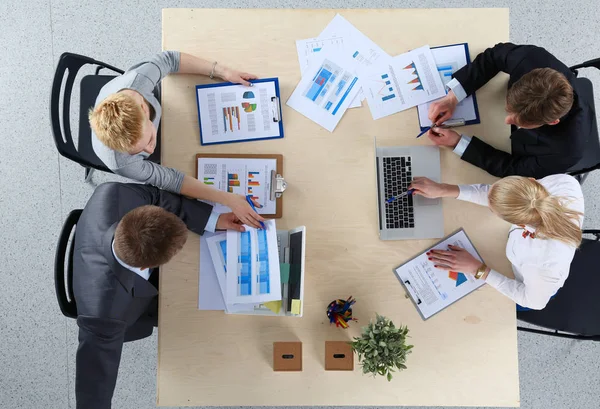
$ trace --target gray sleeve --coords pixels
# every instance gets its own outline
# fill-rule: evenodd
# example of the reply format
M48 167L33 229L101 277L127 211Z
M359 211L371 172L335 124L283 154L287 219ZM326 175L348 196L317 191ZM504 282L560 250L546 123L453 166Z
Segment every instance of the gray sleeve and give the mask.
M117 153L118 156L124 156L117 159L117 166L112 171L116 174L141 182L151 185L170 192L179 194L183 183L184 174L176 169L164 167L148 160L144 160L142 156L134 156Z
M130 68L127 72L133 71L140 75L142 75L152 82L154 88L168 73L175 73L179 71L180 61L180 51L163 51L146 60L139 63Z

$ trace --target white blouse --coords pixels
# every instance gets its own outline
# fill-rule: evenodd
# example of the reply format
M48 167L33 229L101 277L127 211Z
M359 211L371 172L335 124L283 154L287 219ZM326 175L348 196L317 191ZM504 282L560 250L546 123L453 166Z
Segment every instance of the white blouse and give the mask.
M523 228L513 224L510 229L506 249L506 255L512 265L515 279L511 279L492 269L487 277L486 282L521 306L539 310L544 308L550 299L563 285L568 276L576 248L561 241L550 239L523 237ZM548 191L551 195L569 198L565 203L568 208L583 213L584 209L583 195L580 184L572 176L562 174L549 176L538 180ZM460 193L457 199L475 203L481 205L488 206L488 193L491 185L459 185ZM534 232L534 229L526 226L527 231ZM583 222L583 216L579 221L579 227Z

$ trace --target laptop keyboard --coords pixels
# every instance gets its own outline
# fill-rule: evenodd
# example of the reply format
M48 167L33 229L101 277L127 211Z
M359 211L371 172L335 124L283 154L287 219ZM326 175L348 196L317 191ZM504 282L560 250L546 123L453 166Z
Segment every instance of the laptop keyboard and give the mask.
M383 172L385 200L394 197L407 191L412 180L411 157L409 156L401 157L383 157ZM386 217L385 224L388 229L403 228L414 228L414 216L413 197L409 194L390 203L385 202L385 211Z

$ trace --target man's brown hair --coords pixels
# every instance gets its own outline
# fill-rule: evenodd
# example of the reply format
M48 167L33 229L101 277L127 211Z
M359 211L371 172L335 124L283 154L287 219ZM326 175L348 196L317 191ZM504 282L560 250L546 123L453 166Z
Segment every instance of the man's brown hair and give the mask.
M568 113L573 104L573 88L567 79L562 73L550 68L537 68L521 77L507 92L507 110L517 116L518 122L524 125L541 125L550 123L561 118Z
M125 215L118 224L115 232L114 241L115 252L119 258L130 266L139 268L156 267L165 264L176 254L180 251L186 242L188 235L186 225L175 215L157 206L147 205L132 210Z
M141 106L134 98L129 95L121 93L116 93L110 95L94 108L89 111L89 120L91 127L100 141L106 146L116 151L126 153L133 149L142 137L144 118L144 114Z

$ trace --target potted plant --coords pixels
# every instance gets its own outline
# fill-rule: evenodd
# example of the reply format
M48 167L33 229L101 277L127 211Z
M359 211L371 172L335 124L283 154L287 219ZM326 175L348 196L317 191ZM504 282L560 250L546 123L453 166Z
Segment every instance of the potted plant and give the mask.
M363 369L363 374L369 374L386 376L389 382L393 378L392 374L396 369L400 371L406 368L405 363L407 354L411 352L413 345L407 345L406 340L409 331L406 326L397 328L392 321L387 318L377 314L375 322L370 321L368 326L362 327L362 335L354 338L353 342L350 343L353 349L357 354Z

